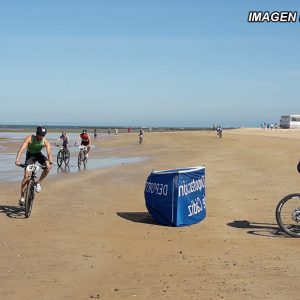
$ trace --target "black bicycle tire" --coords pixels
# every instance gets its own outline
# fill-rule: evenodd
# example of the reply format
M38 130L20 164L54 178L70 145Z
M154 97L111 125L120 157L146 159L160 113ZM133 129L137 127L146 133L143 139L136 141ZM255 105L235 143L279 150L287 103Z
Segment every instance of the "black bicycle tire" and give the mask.
M63 151L61 150L59 150L57 154L57 165L60 167L62 165L64 158Z
M293 193L295 194L290 194L281 199L278 204L275 212L276 220L281 230L290 236L295 237L300 237L300 233L298 234L291 231L284 225L281 219L281 210L284 204L290 200L291 198L298 197L300 198L300 193Z
M33 180L31 179L30 179L27 186L25 198L25 217L28 218L29 218L31 214L34 197L34 186L35 184Z
M83 160L83 164L85 169L87 166L87 157L84 157Z
M64 157L63 155L65 165L67 166L69 164L70 156L70 152L68 151L64 151ZM67 153L67 157L66 155Z
M82 167L81 166L82 159L82 155L81 150L78 155L78 168Z

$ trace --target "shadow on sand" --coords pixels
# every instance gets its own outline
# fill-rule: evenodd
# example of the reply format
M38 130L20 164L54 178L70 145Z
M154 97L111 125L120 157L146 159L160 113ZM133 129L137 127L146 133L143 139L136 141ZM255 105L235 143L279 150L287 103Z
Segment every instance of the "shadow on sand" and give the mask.
M0 205L0 213L5 214L6 214L7 217L14 218L25 218L24 211L24 209L18 206L8 206Z
M117 212L117 215L120 217L133 222L143 223L145 224L158 225L152 217L148 212Z
M228 225L228 226L241 229L251 229L246 231L248 232L246 233L250 234L262 236L273 237L278 237L283 238L288 237L285 233L281 231L277 224L263 223L252 222L245 220L237 220L226 224Z

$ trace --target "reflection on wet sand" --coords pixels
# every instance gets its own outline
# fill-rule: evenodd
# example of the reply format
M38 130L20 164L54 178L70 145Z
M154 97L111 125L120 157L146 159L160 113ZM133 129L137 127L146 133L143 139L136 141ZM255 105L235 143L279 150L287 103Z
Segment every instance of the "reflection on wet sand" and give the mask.
M70 167L67 165L66 167L65 165L63 166L58 167L60 166L57 167L57 171L58 175L60 173L70 173Z

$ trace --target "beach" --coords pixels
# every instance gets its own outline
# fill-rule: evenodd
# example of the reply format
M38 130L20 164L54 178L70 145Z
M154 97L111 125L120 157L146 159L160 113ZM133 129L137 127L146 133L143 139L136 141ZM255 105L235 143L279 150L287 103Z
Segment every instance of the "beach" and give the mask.
M224 130L222 140L212 131L146 132L144 142L139 146L137 133L113 135L109 138L93 140L95 147L90 154L90 158L102 159L117 156L119 162L110 166L49 176L42 185L43 190L35 199L31 217L25 220L23 212L18 206L20 182L9 181L0 183L0 299L10 300L91 299L195 299L299 299L300 263L299 239L290 238L279 231L275 218L275 208L280 199L293 192L300 192L300 177L296 167L300 157L299 148L300 130L242 129ZM158 225L148 213L145 205L144 192L145 181L152 170L161 170L197 166L206 167L206 194L207 216L200 224L183 227L171 227ZM12 153L17 151L20 142L7 140L7 151ZM127 158L143 158L131 164ZM51 172L57 172L54 165Z

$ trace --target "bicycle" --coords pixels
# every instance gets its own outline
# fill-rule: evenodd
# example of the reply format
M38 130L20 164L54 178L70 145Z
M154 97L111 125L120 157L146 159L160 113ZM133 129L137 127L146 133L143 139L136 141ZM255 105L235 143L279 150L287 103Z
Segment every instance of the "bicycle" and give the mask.
M59 150L57 154L57 165L60 167L62 164L64 162L66 166L69 164L70 157L70 153L66 148L62 146L58 146L59 148Z
M88 157L87 156L87 146L85 146L81 145L80 147L79 145L79 150L80 148L78 155L78 169L79 167L80 169L82 162L85 169L87 166Z
M25 194L25 202L24 206L25 212L25 217L28 218L31 214L33 202L35 195L35 188L37 184L37 174L40 169L47 169L47 167L39 165L31 164L28 165L24 164L19 164L18 166L26 169L27 172L30 172L30 178L28 182Z
M290 194L286 196L282 199L279 202L276 208L276 220L281 230L287 234L293 237L300 237L300 193L293 193L295 194Z

